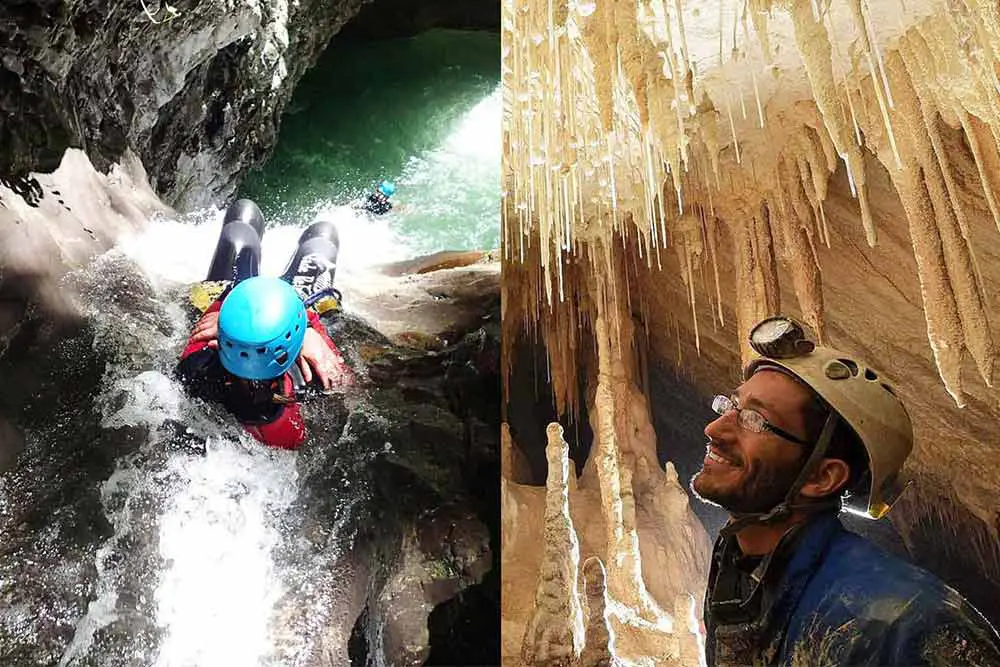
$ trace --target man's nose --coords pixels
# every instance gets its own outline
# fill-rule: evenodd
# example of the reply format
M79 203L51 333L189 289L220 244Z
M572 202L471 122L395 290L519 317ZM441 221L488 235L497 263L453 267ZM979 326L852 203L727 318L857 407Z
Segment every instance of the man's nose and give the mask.
M707 424L704 430L704 434L711 440L726 440L733 437L736 426L735 411L729 410L725 414L717 416L714 420Z

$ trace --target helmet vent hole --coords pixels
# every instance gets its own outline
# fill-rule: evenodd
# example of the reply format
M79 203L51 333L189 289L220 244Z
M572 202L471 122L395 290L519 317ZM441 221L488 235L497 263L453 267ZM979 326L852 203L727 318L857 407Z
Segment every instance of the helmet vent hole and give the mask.
M281 352L275 359L279 365L284 365L288 360L288 354L285 352Z
M249 354L245 351L241 351L240 353L240 357L243 358L249 358Z
M298 324L295 325L295 330L296 332L299 331L300 327L300 325Z
M289 340L291 337L291 332L286 332L285 337L286 340Z
M233 343L230 341L226 341L225 345L226 343L227 348L233 348Z
M266 352L266 348L261 347L256 350L258 355L262 355Z
M849 369L852 376L857 376L859 371L857 363L850 359L838 359L843 364Z
M870 381L878 381L878 376L875 372L870 369L866 368L864 374L865 378Z

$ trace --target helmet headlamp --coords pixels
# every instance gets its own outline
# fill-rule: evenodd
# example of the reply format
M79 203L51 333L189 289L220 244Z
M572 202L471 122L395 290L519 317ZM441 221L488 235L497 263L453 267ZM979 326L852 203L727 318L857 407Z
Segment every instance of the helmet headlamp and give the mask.
M763 356L775 359L789 359L804 356L812 352L815 346L812 342L806 339L802 326L793 320L783 316L776 316L761 321L750 331L749 342L754 351Z

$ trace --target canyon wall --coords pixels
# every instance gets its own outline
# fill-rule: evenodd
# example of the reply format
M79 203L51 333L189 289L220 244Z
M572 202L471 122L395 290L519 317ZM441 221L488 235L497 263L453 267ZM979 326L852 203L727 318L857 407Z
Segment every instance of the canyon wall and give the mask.
M73 2L17 0L0 5L0 142L6 148L0 158L0 176L53 171L67 148L81 148L100 171L105 171L130 149L139 157L158 196L181 211L226 201L235 192L247 170L265 162L275 145L282 115L301 76L313 66L333 36L359 13L366 0L210 0L126 0ZM495 28L499 19L495 2L478 0L459 13L445 3L421 3L414 0L392 0L391 4L366 12L356 33L360 37L406 34L432 27ZM381 29L391 15L390 27Z

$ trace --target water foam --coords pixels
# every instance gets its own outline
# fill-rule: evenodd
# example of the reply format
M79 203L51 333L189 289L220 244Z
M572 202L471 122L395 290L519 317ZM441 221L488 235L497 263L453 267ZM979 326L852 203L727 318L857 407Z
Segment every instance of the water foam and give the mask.
M122 251L139 265L151 280L161 286L172 283L192 284L205 279L222 226L225 210L211 208L200 210L176 219L162 218L151 220L144 230L125 239L120 246ZM337 226L340 240L340 252L338 258L338 282L344 277L361 273L379 264L403 260L412 255L412 250L388 219L370 219L349 206L335 205L329 202L318 202L312 220L329 220ZM269 221L262 240L261 257L261 275L281 275L297 245L298 237L309 225L284 225Z

